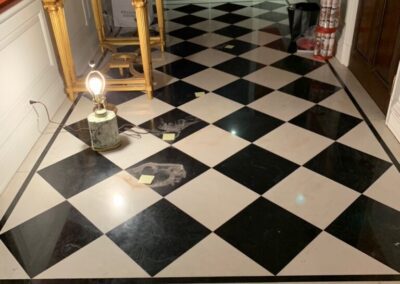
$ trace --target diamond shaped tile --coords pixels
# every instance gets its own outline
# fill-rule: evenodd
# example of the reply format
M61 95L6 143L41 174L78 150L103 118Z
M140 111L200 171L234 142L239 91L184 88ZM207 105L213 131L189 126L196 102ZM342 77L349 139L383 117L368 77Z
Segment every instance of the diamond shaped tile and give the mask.
M213 168L249 188L259 194L263 194L276 184L285 178L298 168L298 165L283 158L254 145L250 145Z
M261 69L248 75L244 79L269 87L273 89L278 89L283 86L295 80L301 76L291 72L269 66L266 67Z
M246 59L238 57L236 57L229 60L215 66L214 67L214 68L239 77L243 77L265 66L264 64L259 63Z
M200 130L189 137L176 143L174 147L186 153L207 165L212 167L219 163L248 145L250 143L215 126L211 125Z
M334 220L352 203L359 197L358 193L344 186L305 168L301 167L281 182L264 194L263 196L269 200L307 221L323 230Z
M317 103L327 98L336 92L340 90L340 88L323 82L311 79L304 77L302 77L297 80L281 88L280 91L302 98L313 102Z
M319 68L307 74L306 76L309 78L327 83L333 85L340 87L341 87L341 84L340 83L329 67L329 65L325 64Z
M272 24L272 22L266 20L255 18L250 18L236 23L236 25L242 27L250 29L256 31Z
M106 233L156 202L162 197L145 185L140 183L128 173L123 171L97 184L85 191L69 199L69 202L83 214L104 233ZM97 206L92 206L94 202Z
M101 232L89 222L86 218L67 202L64 202L44 212L1 235L0 239L7 247L10 252L16 257L18 261L29 275L33 277L86 245L101 236Z
M167 142L174 143L188 136L206 126L207 126L207 123L198 118L187 113L179 109L173 109L173 110L144 123L139 126L144 129L150 132L157 137L162 138L165 133L175 133L175 140Z
M250 103L272 92L273 90L269 88L248 81L243 79L239 79L214 91L217 94L245 105Z
M211 67L228 60L234 57L233 56L233 55L214 49L208 48L210 49L207 49L192 55L187 58L188 59L194 62L195 62Z
M207 170L207 166L175 148L169 147L130 167L126 171L132 175L138 180L142 174L147 175L152 175L155 177L153 182L149 186L158 193L163 196L167 195L184 184Z
M280 39L273 41L265 45L265 46L270 48L279 50L285 52L293 52L292 49L292 48L294 45L289 38L280 38Z
M195 13L199 11L205 10L206 8L202 6L191 4L183 6L177 8L175 10L186 13L190 14Z
M342 89L320 102L319 101L319 105L347 114L355 117L362 118L360 114L353 103L352 102L346 92Z
M190 41L199 44L209 47L213 47L220 44L230 40L230 38L225 36L220 35L213 33L206 33L202 35L191 39Z
M307 59L299 56L293 55L291 55L271 65L274 67L279 68L284 70L302 75L304 75L322 66L324 63L319 62L314 60Z
M288 56L288 54L284 52L269 48L262 46L241 55L239 56L247 59L267 65L269 65Z
M184 81L210 91L220 88L220 87L229 83L237 79L237 77L232 75L212 68L208 68L191 76L185 78Z
M255 17L266 20L273 22L279 22L287 18L288 17L287 14L280 13L274 12L271 11L264 14L261 14Z
M290 29L288 25L278 23L274 23L274 24L268 26L264 28L260 29L260 31L264 32L281 36L285 36L290 34ZM291 41L286 38L282 38L283 41Z
M28 279L30 278L14 257L8 250L4 244L0 241L0 257L2 260L2 262L0 266L0 279L7 279L10 281L14 279L17 280L21 281L23 279Z
M195 15L186 15L184 16L172 19L171 21L184 25L189 26L203 21L207 19L200 17L199 17Z
M230 24L234 24L238 22L242 21L249 18L246 16L240 15L232 13L228 13L214 18L213 20L222 22Z
M233 38L239 37L252 31L251 30L246 28L245 28L234 25L230 25L228 26L218 30L214 31L214 33L221 34L221 35Z
M166 48L167 51L171 53L182 57L186 57L206 49L206 47L191 42L185 41L182 42Z
M252 7L245 7L245 8L238 10L235 11L235 14L238 14L250 17L254 17L261 14L265 13L265 10L263 9Z
M346 133L361 122L361 120L357 118L335 111L329 109L318 105L315 106L306 111L298 116L294 118L290 121L291 123L309 130L332 139L337 140Z
M247 6L240 5L233 3L226 3L224 4L213 7L213 9L222 10L222 11L231 12L241 9Z
M207 68L206 66L190 61L185 59L181 59L181 60L176 61L158 68L156 69L174 77L181 79L199 72Z
M235 55L239 55L243 53L251 50L257 47L257 45L242 41L238 40L232 40L216 46L213 48Z
M191 38L199 36L205 33L205 31L190 27L183 27L185 28L178 29L171 32L169 32L169 34L175 37L185 40L191 39Z
M62 195L66 198L69 198L78 193L111 176L120 171L121 169L100 154L90 149L87 149L58 162L39 171L38 173Z
M183 81L179 80L172 84L166 86L162 88L155 91L154 96L163 101L169 104L177 107L178 106L186 103L196 98L195 92L201 92L205 91L205 90L187 83Z
M245 107L229 115L214 123L217 126L233 134L252 142L269 132L278 127L283 123L281 120L274 118L270 116L247 107Z
M273 273L276 274L284 267L316 237L320 232L320 230L296 216L274 204L264 199L258 199L218 229L216 230L216 234Z
M302 165L333 143L334 141L312 132L288 123L286 123L257 140L254 144L294 162L300 165Z
M180 59L180 57L172 54L166 51L162 52L160 50L156 50L151 53L152 60L152 64L153 68L157 68L164 65L168 64L172 62ZM170 46L175 45L172 43L168 45Z
M302 113L313 106L314 104L308 101L277 91L271 93L267 96L265 96L255 101L248 105L251 108L267 114L285 121L288 121L294 117Z
M229 25L229 24L218 21L215 21L211 19L213 18L222 14L224 14L222 12L218 13L215 16L215 12L219 12L216 10L207 10L202 12L204 12L204 14L208 13L208 15L202 15L203 17L207 17L210 19L209 20L198 23L192 26L194 28L199 29L212 34L202 34L205 39L209 37L214 35L212 32L216 30L220 29Z
M267 1L265 1L258 4L252 6L254 7L267 10L274 10L285 6L284 4Z
M219 96L212 93L209 93L199 98L184 105L180 106L180 109L202 119L208 123L212 123L224 117L241 108L242 105Z
M329 178L355 190L362 193L382 175L392 164L357 150L338 143L334 143L314 158L304 165L306 167Z
M117 105L121 104L138 97L144 95L144 93L139 91L128 91L130 92L122 91L111 91L106 94L107 102L112 104Z
M353 203L348 209L329 226L326 231L338 238L390 267L400 272L400 261L398 257L398 239L400 228L400 212L384 205L365 196L361 196L358 200Z
M154 275L171 263L177 258L184 253L209 234L209 230L163 198L158 202L127 221L107 234L108 237L113 241L128 255L148 273ZM152 223L147 221L152 219Z
M261 33L258 31L255 31L248 33L238 38L239 40L246 41L252 43L254 43L260 45L265 45L276 40L280 38L280 36L272 34L266 33Z

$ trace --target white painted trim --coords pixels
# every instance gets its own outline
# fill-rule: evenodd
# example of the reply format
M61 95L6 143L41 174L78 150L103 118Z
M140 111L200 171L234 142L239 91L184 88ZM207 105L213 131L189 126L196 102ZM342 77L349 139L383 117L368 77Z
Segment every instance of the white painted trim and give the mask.
M391 96L391 100L388 111L386 123L389 128L394 134L399 141L400 141L400 63L398 67L397 74L394 79L393 90Z

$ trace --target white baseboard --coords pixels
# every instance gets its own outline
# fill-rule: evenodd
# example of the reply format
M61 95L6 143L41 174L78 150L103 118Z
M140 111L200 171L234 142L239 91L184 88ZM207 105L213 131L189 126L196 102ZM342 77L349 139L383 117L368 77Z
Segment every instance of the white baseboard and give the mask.
M387 124L389 128L393 133L396 138L400 141L400 102L397 102L391 109L391 111L387 120Z

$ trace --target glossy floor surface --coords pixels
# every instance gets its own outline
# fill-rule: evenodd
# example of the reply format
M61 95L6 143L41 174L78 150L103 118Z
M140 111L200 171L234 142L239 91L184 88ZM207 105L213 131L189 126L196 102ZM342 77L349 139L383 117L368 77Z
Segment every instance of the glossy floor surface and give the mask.
M245 277L227 278L227 282L244 281L258 275L262 281L302 281L324 279L373 280L400 279L400 174L327 64L309 59L307 55L287 53L288 23L284 2L258 2L170 5L166 11L168 36L167 52L153 51L154 76L156 83L155 98L150 101L141 93L110 93L107 100L117 106L122 143L121 147L110 152L96 153L91 150L86 117L93 107L89 99L81 97L64 127L49 149L14 207L2 220L0 235L0 279L137 278L160 278L179 277L179 282L196 282L196 276L213 283L213 277ZM155 177L150 186L137 182L143 173ZM174 141L163 141L163 133L175 133ZM149 130L152 134L139 135L131 130L143 131L133 125Z

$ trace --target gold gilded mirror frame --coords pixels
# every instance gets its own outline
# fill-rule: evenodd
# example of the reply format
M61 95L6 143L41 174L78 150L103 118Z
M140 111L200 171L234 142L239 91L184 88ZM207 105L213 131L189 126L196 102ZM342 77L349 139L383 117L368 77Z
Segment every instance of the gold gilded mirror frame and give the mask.
M153 93L152 68L150 49L150 43L149 28L147 6L147 0L132 0L132 4L136 14L138 37L137 39L130 38L118 39L119 38L107 39L106 37L100 38L102 27L100 22L98 22L100 18L97 12L95 12L95 20L101 48L105 53L105 47L110 46L132 45L136 44L140 45L141 58L143 67L143 74L135 73L134 77L119 79L107 79L106 86L106 91L145 91L151 100ZM78 93L86 91L85 82L85 77L77 77L75 69L67 26L64 9L64 0L42 0L43 7L47 12L49 16L64 78L65 90L70 99L73 101ZM155 43L161 44L163 50L164 45L163 33L160 28L160 36ZM94 11L99 11L99 0L92 0L92 4ZM123 56L115 59L117 66L118 62L127 58L131 58L132 54L122 55ZM162 5L162 0L157 0L158 5ZM158 20L163 22L163 16ZM162 11L157 10L157 14ZM162 22L162 30L164 25ZM127 66L121 68L127 68Z

